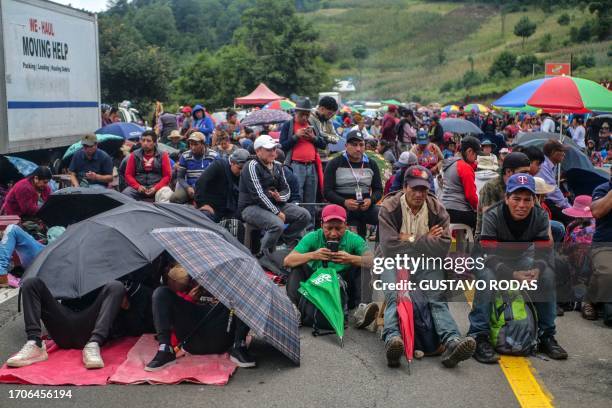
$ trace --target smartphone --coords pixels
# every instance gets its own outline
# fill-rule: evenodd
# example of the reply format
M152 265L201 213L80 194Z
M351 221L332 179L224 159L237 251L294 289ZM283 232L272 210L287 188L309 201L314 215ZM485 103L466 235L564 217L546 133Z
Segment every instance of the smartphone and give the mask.
M338 252L339 248L339 241L327 241L326 244L327 249L328 249L332 252Z

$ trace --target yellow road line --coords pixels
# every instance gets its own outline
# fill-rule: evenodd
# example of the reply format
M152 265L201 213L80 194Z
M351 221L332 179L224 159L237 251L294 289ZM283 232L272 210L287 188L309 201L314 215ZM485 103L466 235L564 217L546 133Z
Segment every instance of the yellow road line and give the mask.
M527 358L523 357L506 356L502 355L499 364L519 403L522 408L550 408L554 407L552 402L553 398L551 394L545 390L538 381L535 375L535 371ZM464 292L467 300L471 308L474 297L474 290Z
M552 396L544 390L535 377L533 369L528 359L523 357L506 356L502 356L499 363L521 407L526 408L548 408L553 407Z

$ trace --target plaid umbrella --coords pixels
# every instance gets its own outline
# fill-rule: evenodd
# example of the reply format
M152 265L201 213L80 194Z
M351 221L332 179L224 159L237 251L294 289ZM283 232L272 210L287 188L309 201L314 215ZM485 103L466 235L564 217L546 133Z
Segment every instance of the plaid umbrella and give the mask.
M281 110L263 109L265 110L258 110L254 111L247 116L241 123L244 126L253 126L269 124L280 123L284 122L291 119L291 115Z
M189 274L222 303L229 308L258 335L299 365L300 359L300 346L297 316L290 300L282 290L271 282L254 258L235 247L215 233L203 229L181 227L156 229L151 233L163 247L179 262L185 267Z

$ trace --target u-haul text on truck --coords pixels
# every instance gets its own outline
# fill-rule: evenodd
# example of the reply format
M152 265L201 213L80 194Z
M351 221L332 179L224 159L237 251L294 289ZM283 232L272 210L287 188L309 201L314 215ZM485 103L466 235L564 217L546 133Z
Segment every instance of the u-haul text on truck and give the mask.
M81 135L95 131L100 125L100 100L97 21L94 15L42 0L0 0L2 35L2 62L1 67L4 71L0 94L3 107L0 111L0 154L66 146L78 140Z

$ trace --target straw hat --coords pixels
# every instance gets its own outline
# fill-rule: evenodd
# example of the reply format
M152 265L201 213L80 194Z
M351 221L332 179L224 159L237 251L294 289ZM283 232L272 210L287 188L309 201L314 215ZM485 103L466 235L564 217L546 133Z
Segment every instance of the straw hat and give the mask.
M536 186L536 194L539 195L543 195L548 194L554 191L555 190L555 186L547 183L546 182L543 178L539 177L534 177L535 182Z

